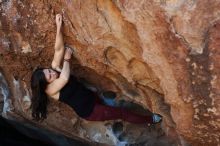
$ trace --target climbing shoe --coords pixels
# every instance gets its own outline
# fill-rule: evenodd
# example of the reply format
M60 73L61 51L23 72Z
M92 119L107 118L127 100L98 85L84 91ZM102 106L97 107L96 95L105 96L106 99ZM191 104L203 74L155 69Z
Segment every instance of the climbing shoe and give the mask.
M103 92L102 93L103 97L106 98L111 99L115 99L116 95L116 93L112 91L105 91Z
M117 96L115 92L111 91L104 91L100 93L100 96L105 105L111 106L114 107L116 106L116 99L115 101L116 96Z
M158 114L153 113L152 118L154 124L159 123L162 121L162 116Z

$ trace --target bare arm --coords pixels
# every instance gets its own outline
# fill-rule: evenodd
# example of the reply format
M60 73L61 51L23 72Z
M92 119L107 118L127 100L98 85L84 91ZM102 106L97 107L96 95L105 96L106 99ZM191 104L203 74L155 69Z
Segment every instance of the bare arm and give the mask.
M69 48L65 50L64 60L63 67L61 71L61 73L59 77L60 78L58 78L48 85L46 91L48 95L52 96L56 94L65 86L69 79L70 75L70 66L69 62L71 58L72 52L73 51Z
M56 17L56 22L57 30L55 42L55 45L54 49L55 51L52 63L52 68L56 70L61 71L60 66L61 63L63 58L64 52L64 48L63 35L61 30L62 22L62 16L59 14L57 14Z

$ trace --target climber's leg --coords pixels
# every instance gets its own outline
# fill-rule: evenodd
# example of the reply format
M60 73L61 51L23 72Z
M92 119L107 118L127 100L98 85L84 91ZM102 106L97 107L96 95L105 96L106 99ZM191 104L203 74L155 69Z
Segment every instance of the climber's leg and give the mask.
M106 105L114 107L118 107L120 106L116 100L115 101L116 97L116 93L112 91L101 91L101 89L100 89L97 87L96 87L83 78L80 78L79 80L85 87L91 91L96 92L96 93L98 96L98 98L100 98L103 104Z
M99 121L112 120L121 119L128 122L133 123L139 124L148 123L153 123L153 119L152 116L142 116L131 112L125 109L121 108L107 106L99 104L96 104L93 111L89 117L85 118L86 119L92 121Z

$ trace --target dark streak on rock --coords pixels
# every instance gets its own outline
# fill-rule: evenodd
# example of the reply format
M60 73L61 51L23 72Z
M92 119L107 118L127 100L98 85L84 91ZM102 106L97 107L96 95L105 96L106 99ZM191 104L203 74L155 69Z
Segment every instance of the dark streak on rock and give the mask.
M203 101L203 103L201 104L199 104L198 108L200 109L199 116L199 118L203 118L200 120L205 120L203 116L203 114L207 112L206 110L207 108L205 104L209 105L211 104L211 100L209 97L210 91L208 90L211 85L210 83L211 79L211 74L209 70L210 60L209 55L209 51L208 47L209 43L209 34L208 30L205 34L204 40L205 44L203 49L203 53L201 54L193 54L189 55L190 60L191 60L188 65L190 73L190 78L193 83L192 82L192 87L194 98L194 102L199 102ZM196 65L194 66L194 68L192 64ZM191 74L194 73L194 75ZM201 67L202 65L202 69Z

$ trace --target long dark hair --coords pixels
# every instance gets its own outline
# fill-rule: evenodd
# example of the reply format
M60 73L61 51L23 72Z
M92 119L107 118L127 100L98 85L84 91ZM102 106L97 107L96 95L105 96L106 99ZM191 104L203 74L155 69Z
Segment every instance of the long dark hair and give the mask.
M31 80L32 97L31 99L32 103L31 107L32 111L32 115L33 119L38 121L40 120L44 120L47 116L47 106L49 101L46 93L45 92L46 86L47 88L48 82L46 80L45 73L44 75L43 69L45 68L39 68L35 70L32 75Z

